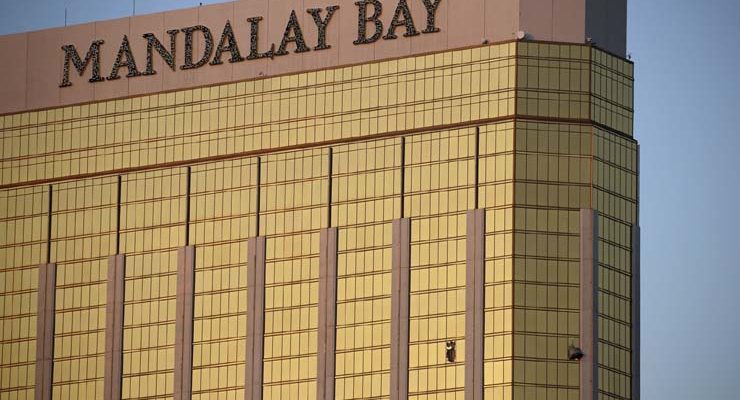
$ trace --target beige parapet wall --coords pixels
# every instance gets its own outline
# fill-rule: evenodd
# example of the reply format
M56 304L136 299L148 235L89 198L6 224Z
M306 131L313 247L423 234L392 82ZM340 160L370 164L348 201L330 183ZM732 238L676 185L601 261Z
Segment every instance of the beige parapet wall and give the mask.
M529 40L583 43L590 37L586 27L594 25L595 34L602 35L591 40L620 56L624 54L626 0L281 0L243 0L232 2L5 36L0 37L0 52L5 60L0 66L0 114L168 91L366 62L516 39L523 31ZM143 34L153 34L166 50L170 50L170 33L179 30L175 37L175 68L171 69L155 47L151 52L153 74L130 77L126 65L118 69L119 79L110 79L125 35L138 71L142 74L147 68L147 41ZM186 27L205 26L212 35L213 47L207 61L198 68L185 69ZM288 38L296 37L295 25L299 25L308 51L299 52L295 41L286 42L286 55L249 60L253 24L247 20L261 17L258 26L258 53L267 52L272 44L279 49L293 12L296 16ZM83 62L93 41L100 41L99 61L101 81L91 82L93 63L92 59L80 77L72 59L66 59L63 46L73 45ZM382 11L377 19L382 25L382 37L371 43L357 44L362 9L366 9L366 20L375 15L376 4L382 4ZM211 65L228 20L243 61L231 62L232 52L223 51L220 64ZM319 50L319 26L308 9L321 9L319 16L324 19L333 5L339 7L326 25L326 43L330 48ZM192 32L192 59L197 62L206 51L203 31ZM407 36L408 28L405 7L407 7L418 35ZM366 21L366 37L373 37L377 23ZM66 63L69 70L69 85L61 87ZM394 39L387 38L394 19L398 22ZM434 33L429 30L430 6L434 11ZM227 39L222 47L229 47Z

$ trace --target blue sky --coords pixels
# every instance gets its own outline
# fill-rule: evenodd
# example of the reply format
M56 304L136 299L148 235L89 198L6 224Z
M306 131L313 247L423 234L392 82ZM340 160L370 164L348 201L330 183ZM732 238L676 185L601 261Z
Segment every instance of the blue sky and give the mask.
M629 50L636 65L636 136L641 144L641 221L642 227L643 309L643 399L740 399L740 155L740 0L629 0ZM0 35L64 25L64 8L68 8L68 23L72 24L131 15L133 1L69 0L0 0ZM138 0L136 9L137 14L194 6L200 1ZM201 1L206 5L219 1Z
M629 16L629 47L636 64L636 134L642 149L641 179L643 244L643 365L644 399L740 399L740 209L740 171L738 167L740 146L740 77L737 66L740 60L740 4L737 0L631 0Z

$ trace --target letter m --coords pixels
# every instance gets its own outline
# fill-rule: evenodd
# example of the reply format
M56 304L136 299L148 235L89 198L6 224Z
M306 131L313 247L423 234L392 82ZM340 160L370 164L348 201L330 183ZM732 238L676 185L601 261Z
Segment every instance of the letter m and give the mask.
M81 59L74 45L65 45L61 47L65 54L65 58L63 70L63 78L60 87L64 87L71 86L70 77L70 63L72 63L80 76L82 76L88 64L92 61L92 76L89 80L89 82L97 82L105 80L100 75L100 46L105 42L102 40L97 40L92 42L86 55L84 60Z

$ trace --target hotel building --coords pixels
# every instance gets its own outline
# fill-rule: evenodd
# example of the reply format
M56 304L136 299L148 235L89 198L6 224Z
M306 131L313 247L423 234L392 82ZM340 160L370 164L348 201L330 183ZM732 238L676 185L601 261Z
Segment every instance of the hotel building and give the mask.
M639 147L633 135L633 63L626 58L626 0L245 0L0 37L0 215L0 399L246 399L449 399L554 400L639 399Z

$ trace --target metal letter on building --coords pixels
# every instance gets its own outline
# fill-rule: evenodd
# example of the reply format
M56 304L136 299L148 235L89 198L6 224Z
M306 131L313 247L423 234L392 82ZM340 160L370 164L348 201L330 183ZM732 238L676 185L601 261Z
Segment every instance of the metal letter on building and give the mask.
M392 288L391 311L391 361L390 400L402 400L408 397L409 338L410 267L411 262L410 253L411 220L407 218L393 220L392 237L393 242L392 255Z
M465 337L466 347L465 370L465 400L483 400L483 363L484 315L485 251L485 209L478 209L467 212L466 253L466 313L465 318L466 324Z
M580 213L580 345L584 355L580 362L580 400L596 400L598 391L598 273L598 225L597 220L598 214L592 209L582 209Z
M51 400L53 372L54 338L54 326L56 278L56 263L39 264L38 286L37 319L36 365L35 370L36 377L35 400Z
M121 255L110 256L108 263L107 283L106 322L105 351L104 392L104 400L116 400L121 399L122 376L123 326L124 296L125 262L125 256Z
M337 228L326 228L321 230L320 237L320 251L319 292L319 306L318 313L319 323L318 327L317 400L334 399L335 379L336 320L337 280L337 264L338 232Z
M174 400L190 400L192 391L192 364L193 330L194 290L195 246L188 246L179 249L177 255L177 285L175 342L174 395Z
M264 312L266 245L266 237L257 237L248 239L247 268L247 299L247 337L245 379L246 386L245 391L245 400L262 400L263 368L264 330Z

